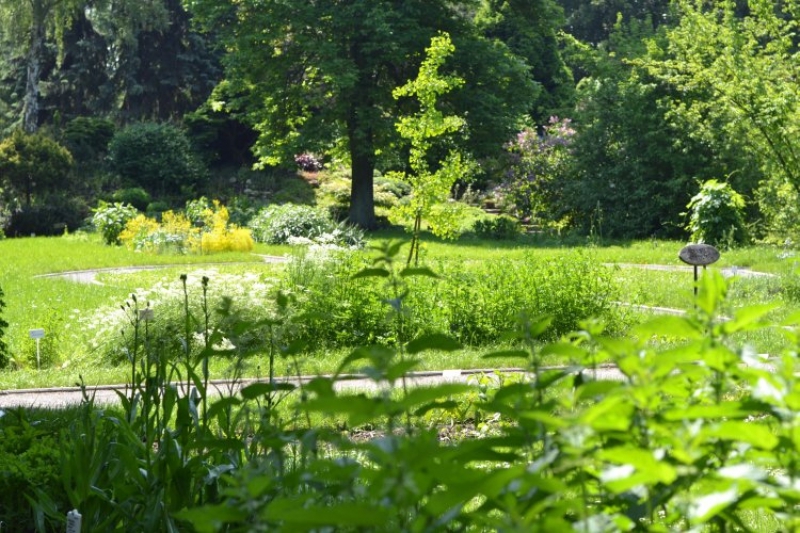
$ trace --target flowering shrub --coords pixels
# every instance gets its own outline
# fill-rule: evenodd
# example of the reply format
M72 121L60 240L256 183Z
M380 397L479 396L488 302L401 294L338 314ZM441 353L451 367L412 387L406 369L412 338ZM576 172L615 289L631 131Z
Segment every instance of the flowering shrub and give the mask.
M303 205L285 204L281 205L271 205L263 209L250 221L249 226L253 233L254 238L259 242L271 244L332 244L359 247L363 245L363 234L358 228L345 224L336 224L325 210Z
M308 153L303 153L295 156L295 162L302 170L310 172L315 172L320 170L323 168L323 164L314 154Z
M504 180L496 192L496 196L502 196L509 212L520 218L528 218L544 223L557 222L554 202L558 194L557 188L565 173L571 142L576 132L570 125L572 120L551 117L549 123L544 129L544 134L540 136L535 129L527 128L520 132L515 139L506 145L508 153Z
M138 211L132 206L128 204L118 202L109 204L101 200L94 212L92 223L101 234L104 242L109 245L116 245L121 244L120 235L126 227L127 223L138 215Z
M198 227L185 214L168 211L163 213L161 223L141 215L130 221L118 238L133 250L155 253L211 253L229 251L251 251L254 243L249 230L228 223L229 217L227 209L214 199L212 206L193 214L201 223L203 227Z

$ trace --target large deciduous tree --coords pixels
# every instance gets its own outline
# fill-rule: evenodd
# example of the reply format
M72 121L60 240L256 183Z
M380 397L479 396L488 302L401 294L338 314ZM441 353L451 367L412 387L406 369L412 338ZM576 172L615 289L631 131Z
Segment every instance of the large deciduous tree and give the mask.
M373 172L380 157L393 150L399 140L393 125L401 105L392 98L392 90L404 84L415 75L431 37L441 30L450 33L457 49L495 51L501 46L482 37L473 27L474 2L452 2L445 0L343 0L332 2L310 2L306 0L185 0L190 10L221 38L226 51L226 81L217 95L217 106L245 113L260 135L256 148L261 162L272 164L290 161L301 150L331 151L337 148L349 156L352 175L350 221L366 228L374 227ZM473 116L487 118L493 109L506 120L505 129L518 118L526 103L504 97L503 91L532 91L530 80L509 53L493 53L490 57L496 64L482 72L503 73L492 81L481 79L484 94L494 93ZM473 64L483 61L487 55L471 57ZM472 47L464 42L484 42L484 47ZM462 102L477 102L472 97Z

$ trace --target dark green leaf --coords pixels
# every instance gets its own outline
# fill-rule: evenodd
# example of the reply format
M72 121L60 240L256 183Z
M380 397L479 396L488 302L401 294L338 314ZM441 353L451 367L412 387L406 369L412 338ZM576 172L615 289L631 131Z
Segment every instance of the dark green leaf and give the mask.
M360 271L353 275L351 279L356 279L372 277L389 277L391 273L387 270L382 268L368 268Z
M430 334L417 338L407 344L406 351L410 354L416 354L426 350L452 351L460 349L461 345L449 336L441 334Z

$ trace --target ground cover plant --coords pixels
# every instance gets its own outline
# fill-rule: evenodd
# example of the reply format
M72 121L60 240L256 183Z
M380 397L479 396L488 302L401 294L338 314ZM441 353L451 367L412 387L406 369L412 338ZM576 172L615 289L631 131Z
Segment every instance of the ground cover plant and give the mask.
M204 361L216 351L212 332L203 338L204 351L196 358L184 349L191 337L189 329L181 347L147 343L134 347L128 391L120 392L121 412L97 408L89 395L79 410L65 414L59 457L60 487L50 482L24 487L30 497L30 520L41 532L62 529L65 509L80 509L89 530L258 531L317 531L323 528L359 531L545 530L606 531L767 531L790 530L798 525L796 479L797 362L798 314L780 324L793 347L771 361L768 369L749 347L728 348L730 334L776 325L764 319L771 305L740 309L730 322L718 319L729 285L720 275L704 276L695 307L684 317L660 317L639 326L628 340L606 335L595 321L551 344L537 339L549 327L547 318L524 317L513 330L521 348L500 355L529 370L529 378L407 388L406 376L428 352L454 350L459 344L443 335L405 336L408 281L433 272L403 269L399 247L386 245L371 267L358 274L383 287L399 341L396 346L358 346L338 367L335 375L292 386L272 379L210 398ZM280 298L270 322L274 358L300 361L297 352L280 342L287 298ZM375 394L334 389L336 376L356 370L392 387L378 387ZM0 420L3 435L30 433L30 418L36 413L8 412ZM609 381L594 379L595 362L607 356L618 365L623 379ZM572 363L567 368L551 369L542 366L542 356L556 351ZM649 343L653 335L681 338L680 345L666 347ZM230 352L233 360L247 355Z

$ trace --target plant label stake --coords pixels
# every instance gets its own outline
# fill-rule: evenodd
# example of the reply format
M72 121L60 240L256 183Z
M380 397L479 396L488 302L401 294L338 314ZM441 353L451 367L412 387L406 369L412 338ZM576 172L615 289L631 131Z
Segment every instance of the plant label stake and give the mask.
M693 266L694 272L694 296L696 301L698 293L698 266L702 266L705 271L706 266L715 262L720 258L720 252L714 247L707 244L690 244L681 249L679 253L679 259L685 263Z
M72 510L67 513L67 524L66 533L81 533L81 525L82 517L77 510Z
M45 330L40 328L38 329L31 329L29 332L30 338L35 340L36 344L36 348L37 370L41 369L40 368L40 341L45 335Z

